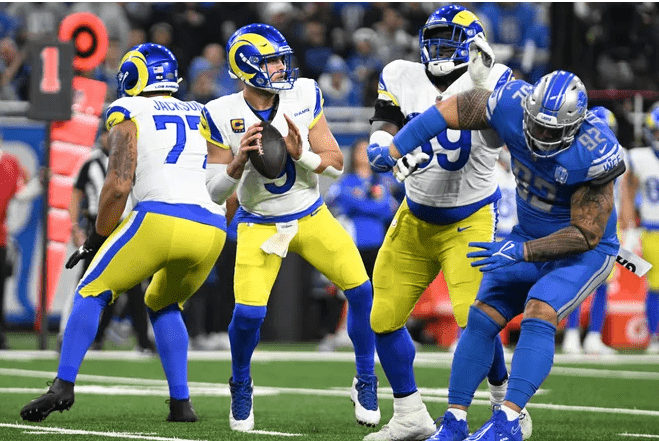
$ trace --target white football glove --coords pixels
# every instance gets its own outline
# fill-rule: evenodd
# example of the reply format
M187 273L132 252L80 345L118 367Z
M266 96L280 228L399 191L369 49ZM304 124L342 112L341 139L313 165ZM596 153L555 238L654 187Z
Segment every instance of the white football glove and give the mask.
M469 55L468 72L476 88L486 88L487 79L492 68L495 62L495 56L493 50L481 34L477 34L473 41L470 43L469 50Z
M416 152L411 152L397 160L396 164L393 168L394 175L398 182L402 182L417 169L419 164L428 161L429 155L420 151Z

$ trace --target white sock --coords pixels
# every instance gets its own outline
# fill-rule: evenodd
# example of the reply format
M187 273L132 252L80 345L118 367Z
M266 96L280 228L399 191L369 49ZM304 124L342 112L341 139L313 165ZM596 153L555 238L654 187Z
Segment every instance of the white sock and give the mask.
M512 421L518 418L519 418L520 414L521 413L517 412L510 408L502 404L501 409L506 415L508 421Z
M466 421L467 417L467 413L465 410L454 408L450 408L449 407L448 412L452 413L458 421Z

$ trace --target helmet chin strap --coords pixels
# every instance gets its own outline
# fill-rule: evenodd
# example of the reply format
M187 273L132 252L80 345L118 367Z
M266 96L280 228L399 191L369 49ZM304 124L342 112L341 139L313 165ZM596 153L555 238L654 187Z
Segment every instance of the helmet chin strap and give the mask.
M430 73L435 76L443 76L448 74L452 72L456 69L460 69L464 67L467 67L467 63L462 63L456 66L454 61L438 61L428 63L427 68Z

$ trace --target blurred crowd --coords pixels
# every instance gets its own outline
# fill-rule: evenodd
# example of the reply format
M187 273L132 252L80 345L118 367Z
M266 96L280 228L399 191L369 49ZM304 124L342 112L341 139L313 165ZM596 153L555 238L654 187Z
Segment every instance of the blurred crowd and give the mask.
M29 69L26 55L28 42L45 34L56 33L60 22L68 14L85 11L98 15L106 25L110 40L106 61L87 76L109 83L107 101L113 100L116 87L116 69L122 55L128 48L145 41L160 43L172 49L179 61L183 83L179 97L204 103L219 96L240 90L240 82L229 78L224 48L228 37L239 27L250 22L263 22L273 25L284 34L295 52L295 61L303 76L317 80L324 94L326 106L371 106L376 97L377 82L381 68L394 59L419 60L418 30L441 2L412 2L408 3L362 2L178 3L166 2L144 3L45 2L41 3L3 3L0 12L0 99L27 100ZM655 3L494 3L460 3L476 13L482 22L499 61L513 68L517 77L532 82L555 67L573 70L583 79L589 89L620 88L657 90L657 49L659 45L659 9Z
M383 66L395 59L419 60L418 31L432 12L444 2L412 2L406 3L364 2L175 3L171 2L139 3L46 2L42 3L3 3L0 12L0 99L27 100L29 69L26 55L28 42L43 35L56 33L61 20L70 13L89 11L99 16L106 25L110 40L106 61L87 76L109 83L107 101L114 99L116 84L115 74L121 56L129 48L146 40L170 47L178 58L183 82L179 97L204 103L219 96L239 90L240 82L230 78L227 71L224 47L228 37L239 27L250 22L263 22L273 25L284 34L295 52L295 61L303 76L317 80L324 94L326 106L371 106L376 97L379 73ZM476 13L483 23L498 60L514 69L516 77L532 82L557 66L573 70L583 78L588 88L621 88L630 87L656 90L659 15L657 5L652 3L503 3L460 3Z

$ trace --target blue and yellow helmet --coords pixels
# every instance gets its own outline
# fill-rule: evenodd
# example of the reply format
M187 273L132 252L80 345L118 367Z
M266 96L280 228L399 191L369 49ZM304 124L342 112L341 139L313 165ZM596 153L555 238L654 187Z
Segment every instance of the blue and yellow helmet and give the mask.
M458 67L466 67L469 60L469 45L479 33L485 38L484 29L477 16L462 6L456 5L448 5L439 8L431 15L419 32L419 40L421 60L431 74L438 76L449 74Z
M131 48L122 58L117 76L118 84L117 94L119 98L126 96L136 96L144 92L157 92L162 91L175 92L179 89L178 64L176 59L171 51L162 45L151 43L144 43Z
M226 46L227 57L230 75L253 87L275 92L291 89L298 75L298 69L292 69L291 62L291 56L293 52L283 35L271 25L257 23L244 26L237 30L229 39ZM283 79L276 81L272 79L272 75L268 74L267 63L281 59L284 65L283 74Z
M658 155L659 153L659 105L655 104L646 117L643 126L643 135L645 143L653 148Z
M604 107L600 106L596 106L591 109L590 108L591 112L595 114L598 118L607 123L607 124L614 134L617 136L618 126L617 120L614 114L608 109Z

